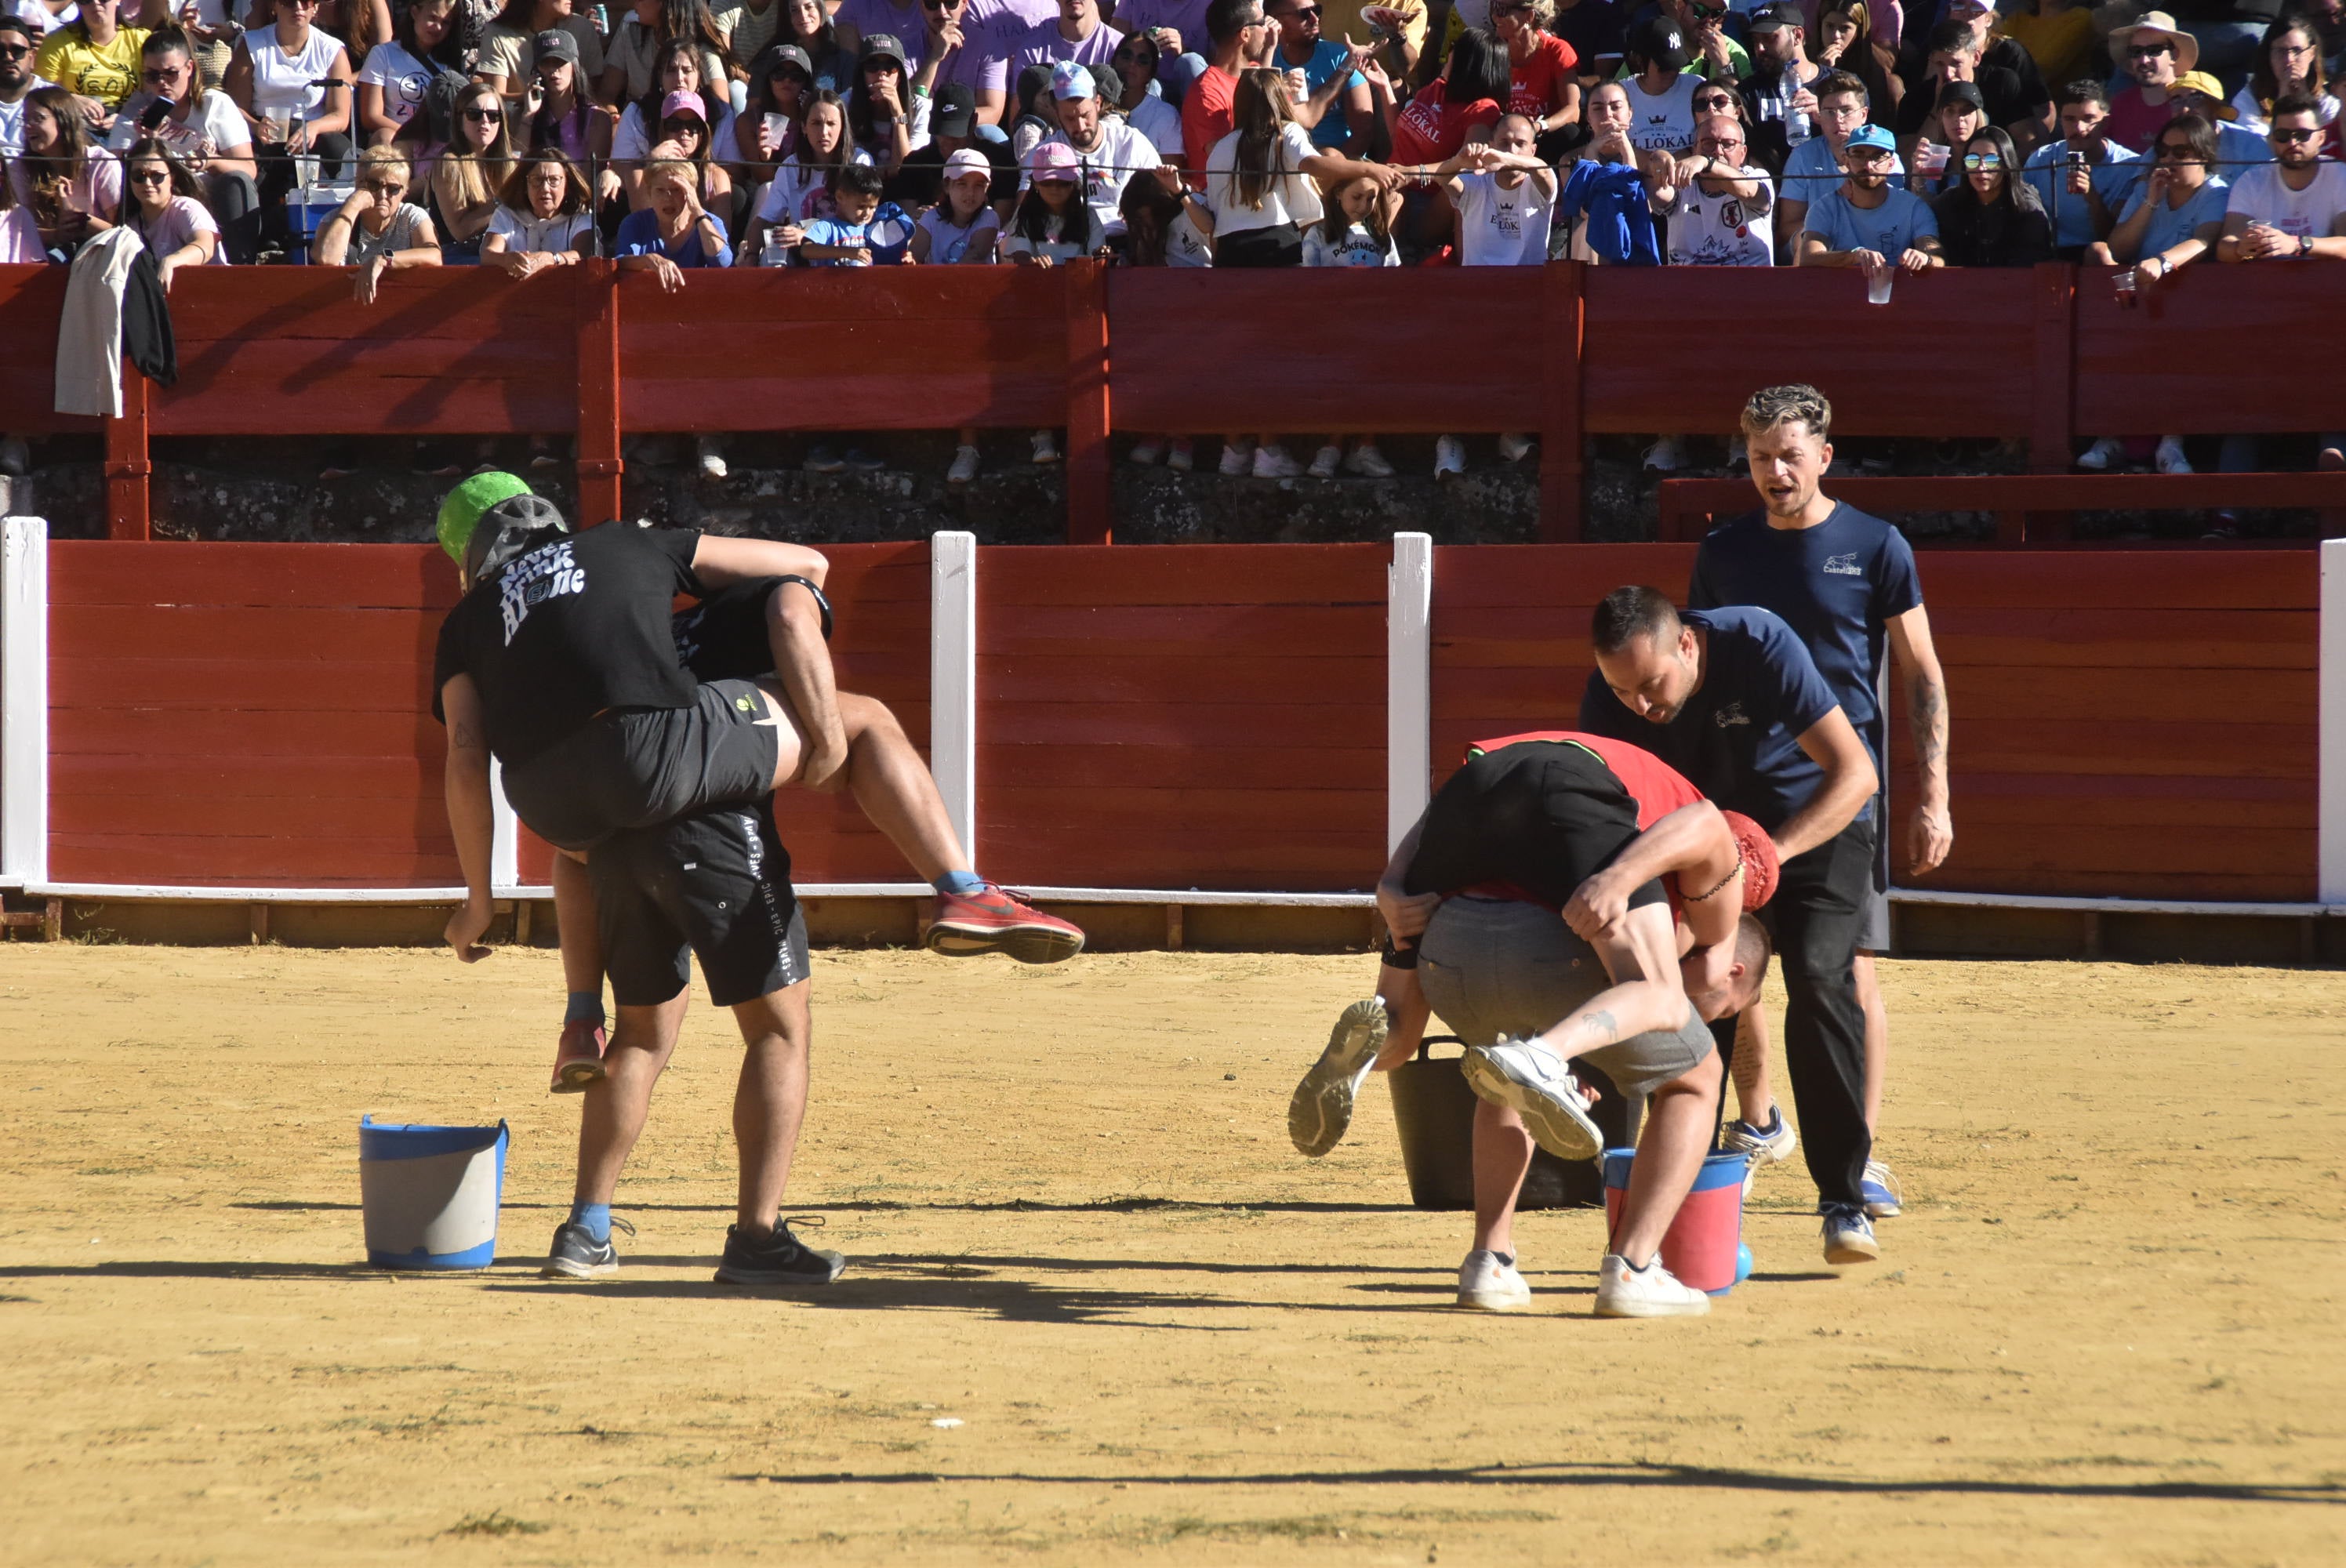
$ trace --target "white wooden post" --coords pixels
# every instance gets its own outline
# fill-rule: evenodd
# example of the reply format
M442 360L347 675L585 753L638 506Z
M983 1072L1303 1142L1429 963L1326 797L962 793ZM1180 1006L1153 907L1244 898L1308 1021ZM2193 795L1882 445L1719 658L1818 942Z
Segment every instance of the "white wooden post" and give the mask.
M502 764L493 757L490 779L493 811L493 832L490 873L493 896L500 898L519 897L517 820L502 786Z
M975 642L977 554L974 533L940 531L932 537L930 766L947 813L965 852L974 860L977 851L975 830L975 713L976 693Z
M1389 575L1388 677L1388 850L1415 825L1429 800L1431 770L1431 595L1433 581L1433 541L1427 533L1400 533L1393 535L1393 557Z
M2346 905L2346 540L2329 540L2320 544L2318 709L2319 715L2318 783L2318 899L2326 905Z
M0 883L20 888L48 881L48 561L46 521L13 515L5 520L5 536L0 538Z

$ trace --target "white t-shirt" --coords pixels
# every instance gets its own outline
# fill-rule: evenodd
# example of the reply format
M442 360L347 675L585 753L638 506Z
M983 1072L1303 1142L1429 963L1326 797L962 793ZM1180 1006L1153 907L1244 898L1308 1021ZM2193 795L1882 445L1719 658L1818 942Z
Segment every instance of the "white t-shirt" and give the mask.
M356 76L356 82L382 87L384 113L397 125L405 126L422 107L427 89L438 68L417 59L394 39L374 46Z
M640 160L648 155L652 143L638 104L628 104L623 112L614 133L610 157L615 160ZM712 146L720 148L731 145L725 139L735 120L733 112L728 108L719 117L711 128Z
M825 168L802 165L793 158L779 166L758 207L756 216L770 226L787 222L802 225L815 217L826 215L818 206L824 199ZM873 163L870 154L852 148L851 162L869 167Z
M1066 217L1046 219L1044 239L1034 240L1014 230L1006 231L999 248L1005 258L1032 254L1058 263L1092 256L1106 240L1088 205L1069 205Z
M2330 237L2341 212L2346 212L2346 163L2325 161L2316 164L2315 178L2302 190L2291 190L2282 183L2279 164L2259 165L2239 172L2230 184L2227 215L2239 214L2290 235L2317 239Z
M1290 223L1300 226L1319 221L1324 211L1316 183L1301 170L1302 159L1319 155L1306 130L1291 122L1283 127L1278 152L1284 172L1268 183L1260 208L1247 207L1238 193L1235 173L1239 134L1235 131L1219 139L1209 154L1205 198L1213 213L1217 238Z
M1494 173L1465 172L1457 177L1460 188L1457 200L1461 241L1461 263L1465 266L1543 265L1548 259L1548 248L1556 196L1554 188L1543 193L1536 177L1525 173L1513 190L1501 188Z
M1620 80L1634 113L1628 133L1632 145L1640 151L1662 148L1680 154L1693 147L1696 123L1692 101L1698 88L1707 84L1702 76L1690 72L1677 76L1668 89L1660 95L1647 95L1633 76Z
M1304 267L1400 267L1401 261L1396 243L1389 237L1380 242L1363 223L1350 223L1340 239L1332 241L1326 238L1324 223L1312 225L1304 234L1302 248Z
M12 157L19 156L23 149L23 134L22 129L25 98L21 97L13 103L0 102L0 152Z
M274 25L247 33L240 42L251 63L253 115L257 117L285 117L297 113L306 120L319 117L327 94L320 84L328 78L336 58L343 53L342 41L313 27L300 52L289 56L280 46Z
M240 148L250 149L251 133L248 123L225 92L206 90L183 125L174 117L166 117L153 133L176 155L183 158L202 154L202 143L209 141L211 153L225 154ZM106 145L121 152L148 134L139 124L141 115L154 101L153 96L143 91L125 99Z
M190 243L196 234L211 234L215 243L208 264L228 265L224 248L219 242L219 227L210 213L201 203L176 194L170 198L164 214L151 224L134 221L132 225L158 261Z
M988 237L998 233L1000 220L990 207L983 205L965 229L953 224L942 205L923 211L915 227L929 238L928 264L955 264L993 259L993 250L984 244Z
M1212 243L1198 227L1186 202L1182 210L1167 233L1166 266L1177 268L1210 268L1212 264Z
M2270 118L2263 107L2256 98L2252 83L2243 86L2230 102L2237 112L2236 126L2260 138L2270 131ZM2341 102L2334 95L2325 92L2319 97L2319 123L2326 127L2335 121L2341 111Z
M78 5L68 5L62 13L52 14L39 0L15 0L9 12L26 21L33 32L33 40L36 46L51 32L79 20ZM208 16L206 20L209 25L212 20Z
M1104 232L1111 236L1124 233L1127 228L1120 212L1120 199L1127 181L1136 172L1153 170L1162 163L1158 151L1147 137L1124 120L1109 116L1099 120L1095 146L1089 150L1076 149L1085 199L1101 222ZM1055 131L1043 139L1046 144L1073 145L1062 131Z
M1658 216L1665 220L1667 238L1664 260L1673 266L1773 266L1772 226L1773 193L1771 184L1761 175L1758 192L1748 202L1729 191L1713 197L1703 190L1698 181L1691 181L1678 191L1672 204Z
M576 239L595 227L592 213L561 214L542 219L528 212L517 212L501 203L491 217L486 233L505 236L507 250L519 253L566 253L574 250Z
M1161 98L1151 95L1146 95L1126 113L1127 123L1142 135L1163 157L1180 157L1183 152L1181 118L1179 111Z

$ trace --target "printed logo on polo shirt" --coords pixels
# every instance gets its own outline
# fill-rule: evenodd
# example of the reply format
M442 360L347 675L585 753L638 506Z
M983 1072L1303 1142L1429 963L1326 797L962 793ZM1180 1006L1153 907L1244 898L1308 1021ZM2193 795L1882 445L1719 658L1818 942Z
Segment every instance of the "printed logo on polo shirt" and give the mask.
M1715 711L1713 718L1716 727L1722 728L1737 726L1749 726L1752 721L1743 713L1739 698Z
M1822 565L1821 571L1827 575L1859 576L1863 575L1862 568L1857 565L1856 553L1851 553L1829 557Z
M532 610L550 598L583 593L586 583L584 570L574 562L571 541L564 540L522 556L506 568L500 581L500 610L505 644L509 646Z

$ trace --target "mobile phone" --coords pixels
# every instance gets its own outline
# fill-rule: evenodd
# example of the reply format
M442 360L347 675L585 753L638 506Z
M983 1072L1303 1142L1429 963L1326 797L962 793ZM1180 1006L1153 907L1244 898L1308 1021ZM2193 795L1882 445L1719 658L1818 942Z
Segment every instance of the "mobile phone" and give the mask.
M152 131L158 127L170 115L175 107L173 101L158 96L141 114L138 123L142 129Z

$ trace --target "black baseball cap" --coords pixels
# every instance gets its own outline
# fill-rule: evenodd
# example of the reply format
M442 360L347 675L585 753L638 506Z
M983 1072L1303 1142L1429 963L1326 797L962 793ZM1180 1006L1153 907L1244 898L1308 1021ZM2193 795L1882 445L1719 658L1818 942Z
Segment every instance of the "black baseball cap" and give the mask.
M975 109L974 91L964 83L952 83L936 89L933 98L931 127L934 135L965 138L974 134Z
M1776 31L1787 28L1806 28L1805 15L1798 5L1778 1L1759 6L1750 13L1747 22L1747 32L1751 34Z
M1943 83L1934 107L1943 107L1952 101L1964 103L1984 114L1985 110L1984 97L1976 83L1966 81Z
M1669 70L1683 70L1690 60L1682 33L1676 24L1657 15L1633 29L1627 42L1627 51Z

